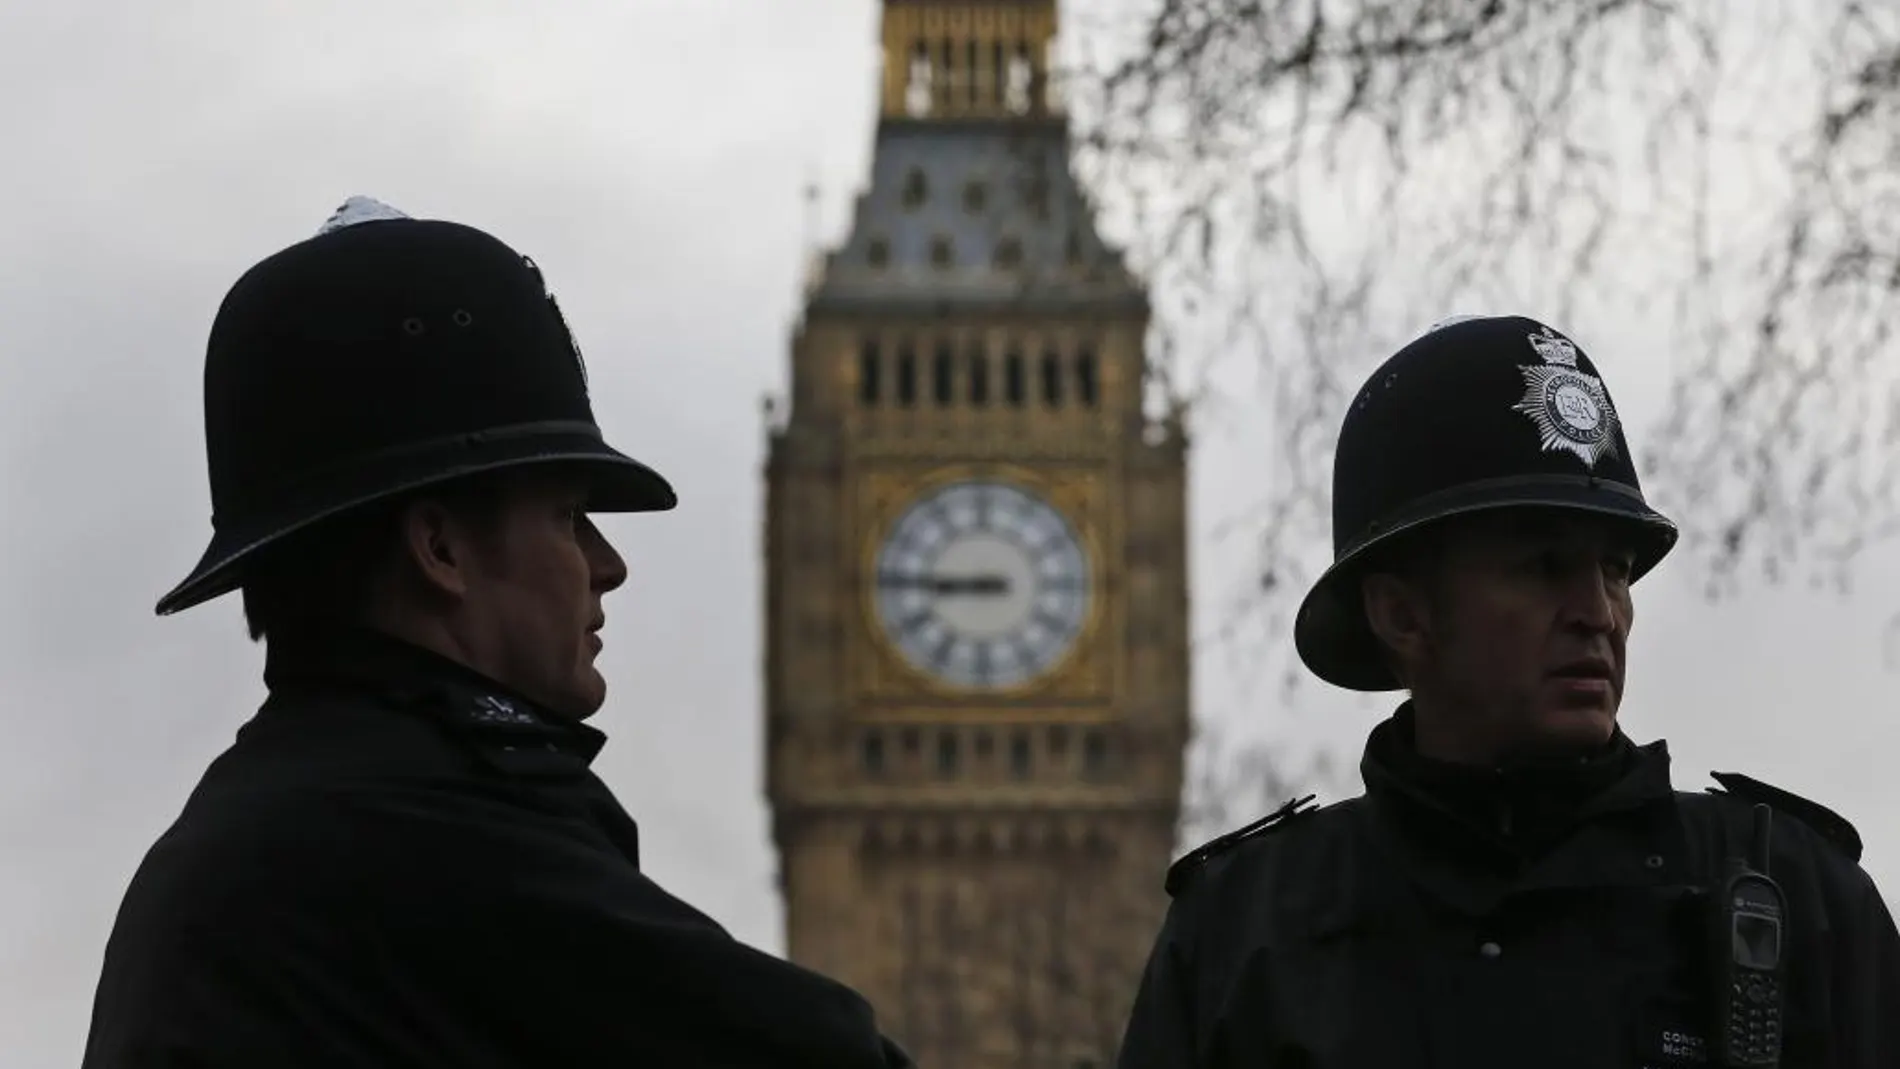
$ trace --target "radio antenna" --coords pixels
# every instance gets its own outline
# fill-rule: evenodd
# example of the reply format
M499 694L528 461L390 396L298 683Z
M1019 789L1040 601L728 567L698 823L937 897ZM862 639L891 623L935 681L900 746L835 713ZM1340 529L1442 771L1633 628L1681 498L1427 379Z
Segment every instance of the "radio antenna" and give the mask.
M1751 865L1757 872L1768 876L1770 868L1772 813L1770 806L1766 804L1756 804L1753 808L1754 819L1751 858Z

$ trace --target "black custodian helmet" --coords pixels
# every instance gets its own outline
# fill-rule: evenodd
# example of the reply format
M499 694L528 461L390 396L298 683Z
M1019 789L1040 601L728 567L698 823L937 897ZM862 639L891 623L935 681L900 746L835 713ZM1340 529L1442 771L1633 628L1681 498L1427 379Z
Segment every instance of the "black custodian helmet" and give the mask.
M1540 506L1580 510L1627 520L1636 542L1635 578L1647 573L1675 545L1676 525L1646 503L1617 411L1592 362L1572 340L1530 318L1504 317L1459 317L1440 324L1393 355L1369 377L1345 416L1335 454L1333 501L1334 563L1309 592L1295 619L1295 645L1304 663L1321 678L1349 690L1376 691L1399 688L1365 617L1359 582L1369 553L1398 536L1449 516L1513 506Z
M399 494L462 476L532 463L562 462L591 470L590 509L609 512L656 511L675 507L675 493L663 476L605 443L592 411L581 354L535 263L483 231L451 222L413 219L368 198L351 198L315 236L266 258L244 274L226 295L210 332L204 376L206 442L214 534L198 565L155 608L164 616L237 589L255 553L314 523Z

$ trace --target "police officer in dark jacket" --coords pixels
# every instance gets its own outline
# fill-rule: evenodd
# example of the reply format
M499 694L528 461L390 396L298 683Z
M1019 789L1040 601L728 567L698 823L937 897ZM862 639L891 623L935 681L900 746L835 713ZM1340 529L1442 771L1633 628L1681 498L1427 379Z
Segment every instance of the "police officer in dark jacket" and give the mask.
M1303 800L1189 853L1168 872L1171 910L1152 953L1119 1057L1122 1069L1354 1069L1778 1065L1797 1069L1893 1069L1900 1064L1900 935L1859 860L1855 829L1822 806L1742 776L1717 775L1722 790L1675 792L1664 742L1637 745L1618 729L1633 586L1674 544L1677 529L1645 502L1617 413L1590 359L1566 336L1527 318L1467 318L1443 324L1398 352L1372 375L1349 408L1337 447L1334 492L1335 563L1310 592L1295 621L1301 658L1321 679L1358 691L1409 690L1409 700L1370 734L1361 766L1365 795L1315 810Z
M909 1065L853 990L743 945L640 871L637 827L589 767L604 738L584 721L603 704L605 685L595 666L604 597L625 579L625 565L588 518L590 512L670 510L675 492L659 474L605 444L592 414L581 356L535 264L489 235L451 222L413 220L375 202L353 198L318 235L258 263L230 291L212 328L204 379L214 536L198 567L157 606L164 615L240 589L254 636L266 641L267 702L211 767L131 881L106 952L84 1063L90 1069L483 1066L880 1067Z

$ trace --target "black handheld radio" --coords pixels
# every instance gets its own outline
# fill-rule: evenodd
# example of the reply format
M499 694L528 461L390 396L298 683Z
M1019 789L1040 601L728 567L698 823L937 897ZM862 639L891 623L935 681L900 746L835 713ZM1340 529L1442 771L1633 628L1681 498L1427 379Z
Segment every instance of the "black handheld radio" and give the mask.
M1721 1056L1718 1064L1736 1069L1777 1069L1783 1040L1784 964L1787 931L1785 901L1779 886L1769 877L1771 814L1768 805L1755 805L1751 857L1731 858L1713 909L1712 949L1716 970L1714 1045Z

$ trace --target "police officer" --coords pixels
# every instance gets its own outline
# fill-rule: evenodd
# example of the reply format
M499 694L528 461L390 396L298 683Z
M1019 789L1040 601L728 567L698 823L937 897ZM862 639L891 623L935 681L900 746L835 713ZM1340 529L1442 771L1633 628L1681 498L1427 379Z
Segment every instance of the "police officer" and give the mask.
M1365 795L1315 810L1303 800L1192 851L1168 871L1171 909L1152 952L1119 1056L1122 1069L1241 1067L1539 1069L1773 1064L1804 1069L1889 1069L1900 1064L1900 937L1859 858L1854 828L1824 807L1742 776L1718 775L1723 791L1674 792L1665 743L1634 744L1618 727L1634 584L1671 550L1677 529L1645 501L1615 407L1590 359L1571 339L1530 319L1465 317L1424 334L1381 365L1351 403L1337 446L1334 492L1335 558L1296 616L1296 648L1315 675L1349 690L1410 692L1395 714L1371 731L1361 765ZM1747 881L1764 869L1781 898L1756 901Z
M239 590L253 635L266 643L267 701L214 764L135 874L108 944L84 1061L88 1069L151 1067L634 1066L881 1067L910 1065L852 990L744 945L641 873L636 825L589 767L605 737L585 722L605 698L597 655L603 599L627 574L588 513L670 510L676 497L664 477L604 443L590 406L582 357L536 265L490 235L453 222L414 220L373 201L353 198L317 235L256 264L230 291L212 327L204 379L214 536L198 567L157 605L163 615Z

